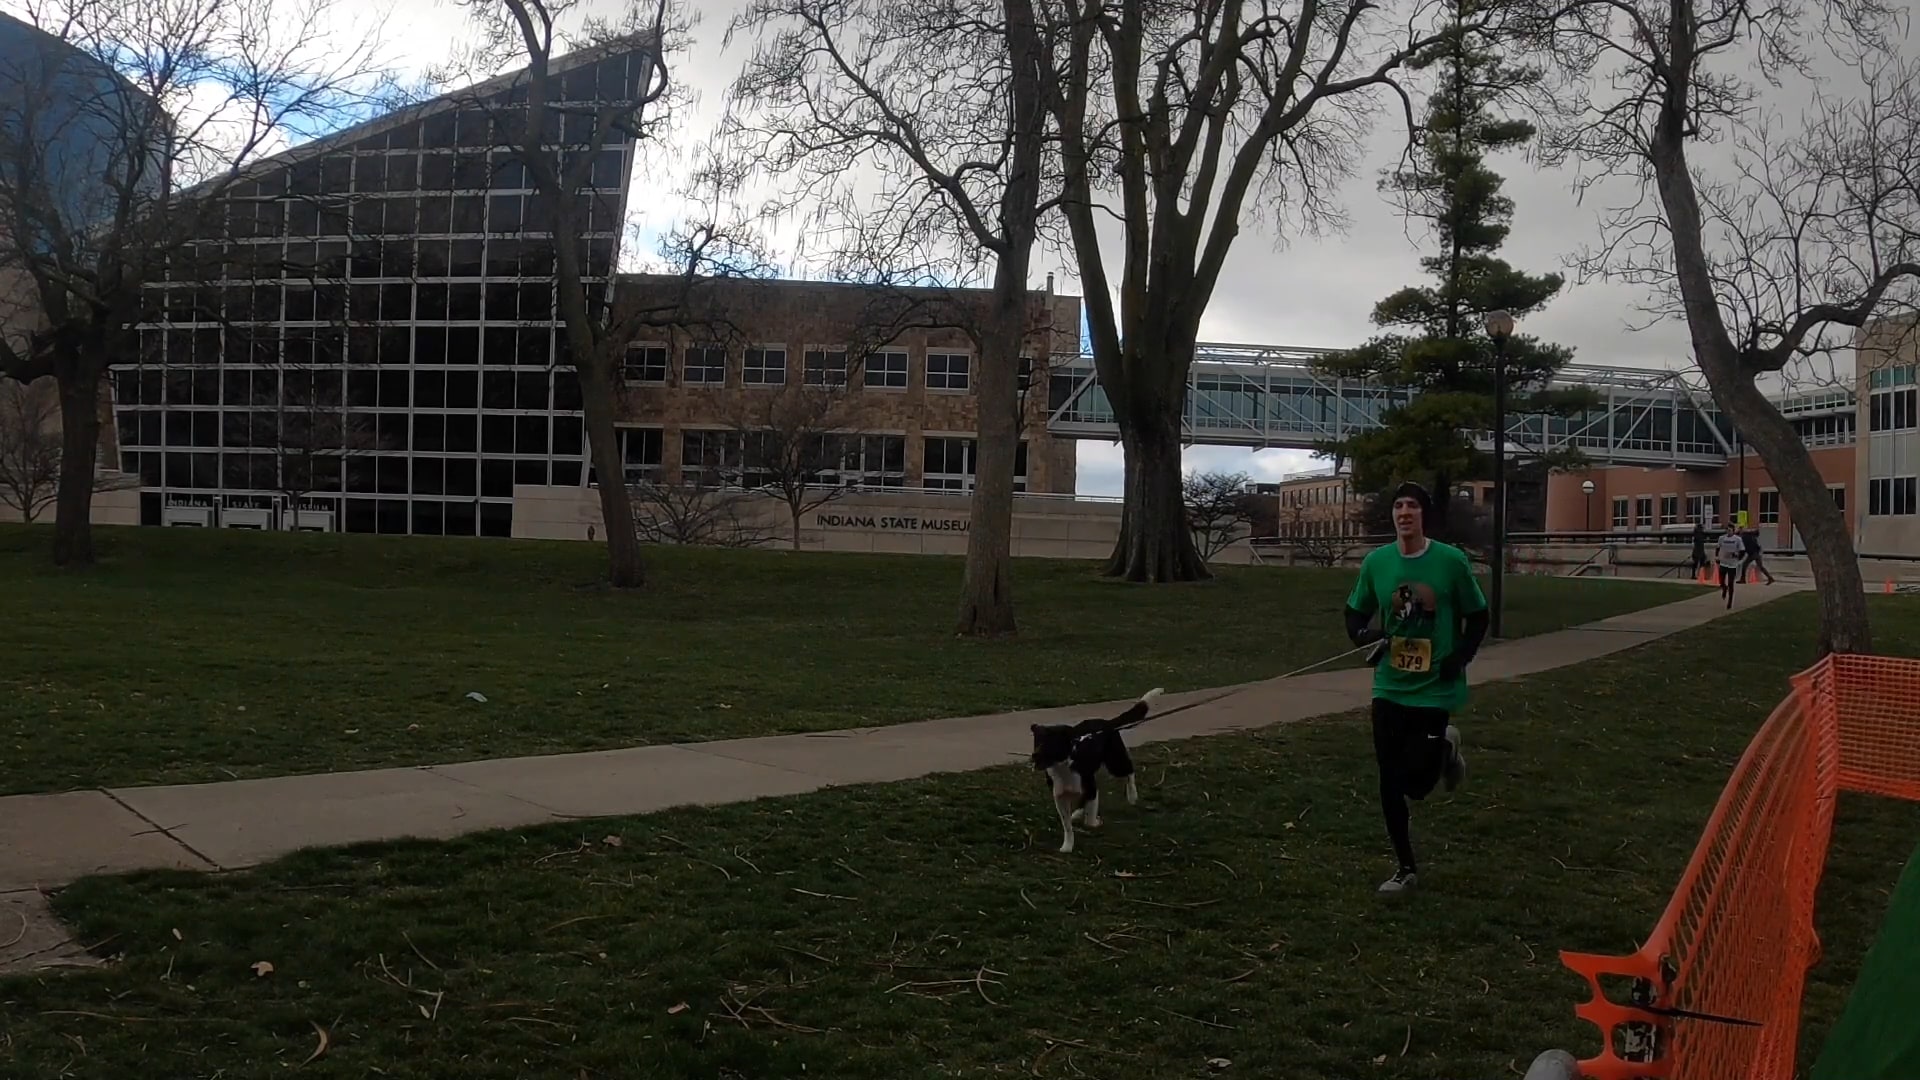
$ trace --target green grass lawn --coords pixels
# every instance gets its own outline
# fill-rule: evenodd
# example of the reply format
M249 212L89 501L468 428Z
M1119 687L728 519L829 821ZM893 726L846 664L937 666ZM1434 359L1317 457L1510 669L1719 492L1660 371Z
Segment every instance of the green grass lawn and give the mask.
M0 666L0 793L203 781L841 728L1113 699L1159 684L1178 691L1283 674L1345 647L1339 613L1351 571L1224 567L1217 581L1184 587L1138 587L1101 580L1090 562L1019 560L1014 577L1021 636L993 643L953 636L962 564L955 558L671 549L651 553L655 585L630 596L592 587L603 566L601 548L585 544L261 534L222 530L98 529L102 565L84 574L54 573L44 551L50 532L0 527L0 620L7 628L7 662ZM1521 578L1512 579L1509 634L1532 634L1690 596L1672 583Z
M1481 1080L1512 1076L1551 1045L1590 1055L1597 1036L1570 1012L1583 984L1558 964L1555 950L1630 951L1660 913L1738 754L1812 651L1813 603L1804 594L1602 661L1479 690L1464 719L1473 774L1467 789L1416 808L1424 890L1405 903L1381 904L1371 890L1391 866L1376 807L1367 731L1359 716L1142 749L1142 805L1113 807L1108 826L1068 858L1056 854L1053 815L1031 773L1019 767L637 818L297 855L262 868L218 876L165 873L78 882L54 899L82 939L121 959L108 970L0 982L0 1075L350 1077L920 1080L933 1077L1362 1078ZM1833 1021L1920 827L1920 807L1852 797L1842 801L1819 924L1825 956L1809 996L1809 1042ZM1920 650L1920 604L1873 598L1879 640L1889 653Z

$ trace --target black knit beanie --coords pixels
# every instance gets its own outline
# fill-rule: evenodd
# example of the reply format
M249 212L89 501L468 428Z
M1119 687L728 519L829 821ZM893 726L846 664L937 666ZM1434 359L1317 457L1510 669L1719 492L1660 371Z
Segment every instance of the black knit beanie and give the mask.
M1433 509L1433 500L1428 491L1421 485L1415 482L1408 481L1403 483L1394 491L1391 501L1396 503L1400 498L1412 497L1422 508L1423 513L1431 513Z

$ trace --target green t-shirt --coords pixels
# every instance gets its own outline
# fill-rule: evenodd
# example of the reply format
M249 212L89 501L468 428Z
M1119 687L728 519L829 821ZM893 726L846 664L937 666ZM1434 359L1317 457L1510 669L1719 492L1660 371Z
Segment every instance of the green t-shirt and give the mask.
M1346 605L1369 615L1382 611L1382 628L1390 639L1387 653L1375 667L1374 695L1411 707L1459 708L1468 699L1465 675L1442 681L1437 668L1453 649L1461 619L1488 606L1467 557L1459 548L1429 539L1427 549L1415 557L1403 555L1395 543L1374 550L1362 561L1359 577Z

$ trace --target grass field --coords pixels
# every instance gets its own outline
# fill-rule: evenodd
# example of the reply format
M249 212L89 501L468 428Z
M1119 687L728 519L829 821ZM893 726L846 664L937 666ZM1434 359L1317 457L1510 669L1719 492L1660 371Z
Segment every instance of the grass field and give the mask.
M1570 1013L1582 984L1558 965L1555 950L1629 951L1655 922L1743 745L1812 653L1813 602L1803 594L1603 661L1479 689L1466 719L1470 786L1415 810L1423 890L1404 904L1380 904L1370 892L1391 866L1375 803L1367 732L1359 716L1143 749L1141 806L1114 806L1108 826L1068 858L1053 852L1051 811L1023 768L462 839L302 854L255 870L213 877L173 873L81 881L55 899L83 939L122 959L105 971L0 982L0 1075L307 1077L921 1080L936 1077L1244 1077L1490 1080L1515 1075L1550 1045L1591 1054L1596 1036ZM1825 956L1809 995L1809 1046L1832 1024L1920 826L1920 807L1850 797L1842 802L1819 925ZM1920 650L1920 605L1874 597L1877 635L1888 653Z
M1339 613L1352 573L1311 569L1225 568L1213 583L1152 589L1101 580L1090 562L1019 560L1014 578L1022 634L1005 642L962 641L952 634L962 566L949 558L668 549L652 552L655 585L628 596L591 586L602 571L600 548L584 544L259 534L224 530L98 529L102 565L84 574L54 573L43 551L49 532L0 527L0 619L7 627L7 663L0 666L0 793L239 778L853 727L1113 699L1159 684L1176 691L1275 676L1344 648ZM1672 583L1513 578L1507 632L1519 637L1688 596Z

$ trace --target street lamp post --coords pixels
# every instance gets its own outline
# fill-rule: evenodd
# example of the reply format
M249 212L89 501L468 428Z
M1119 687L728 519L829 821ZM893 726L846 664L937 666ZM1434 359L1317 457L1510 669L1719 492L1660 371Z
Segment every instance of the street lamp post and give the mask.
M1586 529L1590 534L1593 530L1591 522L1591 501L1596 489L1595 483L1590 479L1585 479L1581 484L1581 488L1586 501L1585 515Z
M1515 320L1508 311L1498 310L1485 315L1484 326L1494 346L1495 356L1494 376L1495 390L1493 445L1493 558L1490 605L1490 636L1497 641L1502 636L1503 587L1507 510L1505 476L1505 438L1506 408L1505 363L1507 343L1514 330Z

